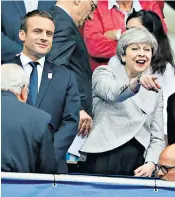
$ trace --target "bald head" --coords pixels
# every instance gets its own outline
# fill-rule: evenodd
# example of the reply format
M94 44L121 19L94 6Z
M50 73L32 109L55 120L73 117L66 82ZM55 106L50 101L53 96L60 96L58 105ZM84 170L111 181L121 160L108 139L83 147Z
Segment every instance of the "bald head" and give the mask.
M163 163L163 161L167 162L172 165L175 165L175 144L173 144L169 146L164 149L161 154L159 160L161 160Z
M161 154L159 158L159 166L161 167L158 172L157 175L163 180L171 181L175 181L175 144L173 144L169 146L164 149ZM162 168L164 168L167 170L162 170Z
M99 0L58 0L56 4L56 6L58 6L62 8L70 15L77 27L82 26L87 19L92 19L93 17L93 11L96 9L97 5L97 1Z

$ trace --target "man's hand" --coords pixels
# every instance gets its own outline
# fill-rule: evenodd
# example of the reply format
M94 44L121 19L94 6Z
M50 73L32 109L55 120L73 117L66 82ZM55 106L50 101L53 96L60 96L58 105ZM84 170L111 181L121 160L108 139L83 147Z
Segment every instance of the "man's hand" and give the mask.
M80 113L80 118L78 131L78 135L82 135L83 136L87 135L90 131L92 127L92 118L83 110L81 110Z
M156 81L157 79L157 77L153 75L144 75L140 78L140 82L141 84L145 89L157 92L160 90L158 89L162 89L161 88L160 84Z
M153 162L149 162L137 168L134 172L135 176L140 177L151 177L152 174L155 169L155 164Z
M121 34L121 29L117 30L110 30L104 33L104 37L110 40L114 40L114 41L119 39Z

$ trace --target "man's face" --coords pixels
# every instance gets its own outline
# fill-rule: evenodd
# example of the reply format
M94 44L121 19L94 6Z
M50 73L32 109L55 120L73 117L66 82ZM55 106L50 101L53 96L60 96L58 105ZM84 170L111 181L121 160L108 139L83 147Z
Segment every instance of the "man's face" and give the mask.
M87 19L92 19L93 17L93 12L97 7L97 1L99 0L81 0L81 2L79 6L79 10L77 14L78 22L78 26L83 26L83 25Z
M162 180L171 181L175 181L175 165L173 165L173 164L166 156L165 158L162 154L162 156L160 156L159 162L159 166L160 166L157 171L157 176L161 178Z
M27 22L27 32L24 32L22 29L19 33L19 37L23 42L23 53L29 57L34 57L38 59L46 55L50 50L52 46L53 36L55 28L54 23L50 20L49 19L38 16L32 16L34 17L30 17Z

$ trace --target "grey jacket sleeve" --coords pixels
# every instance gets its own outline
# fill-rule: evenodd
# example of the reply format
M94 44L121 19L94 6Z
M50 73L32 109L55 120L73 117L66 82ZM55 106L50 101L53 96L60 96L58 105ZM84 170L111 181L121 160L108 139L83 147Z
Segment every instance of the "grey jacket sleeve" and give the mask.
M118 102L122 102L131 97L135 95L131 90L129 86L129 83L121 83L121 82L113 73L108 66L99 66L94 72L92 78L92 83L93 95L101 98L105 100L105 101L109 101L114 102L114 101Z
M158 163L159 157L160 154L165 147L164 135L163 124L163 95L161 90L158 100L158 103L156 111L154 115L152 124L151 125L151 136L150 143L147 150L145 160L145 162L152 161L155 163Z

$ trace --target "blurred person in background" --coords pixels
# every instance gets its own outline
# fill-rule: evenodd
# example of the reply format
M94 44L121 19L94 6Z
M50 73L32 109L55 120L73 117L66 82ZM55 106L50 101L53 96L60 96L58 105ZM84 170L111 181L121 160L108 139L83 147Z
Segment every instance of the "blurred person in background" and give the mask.
M103 1L99 1L96 9L93 14L93 19L86 21L84 28L84 38L87 49L90 56L91 65L91 69L93 70L100 65L107 65L109 60L112 56L116 55L116 49L118 41L122 32L124 32L126 28L126 20L129 15L135 10L136 11L145 10L149 10L153 11L159 15L163 24L165 31L167 31L166 25L160 8L156 1L146 1L132 0L128 1L118 0L105 0Z
M168 98L167 109L168 118L167 123L167 128L168 140L168 144L170 145L174 143L175 143L175 93L174 93Z

